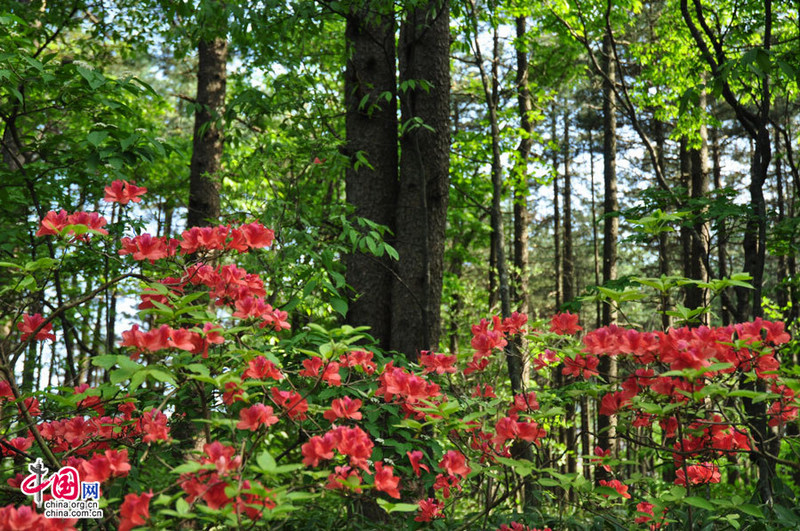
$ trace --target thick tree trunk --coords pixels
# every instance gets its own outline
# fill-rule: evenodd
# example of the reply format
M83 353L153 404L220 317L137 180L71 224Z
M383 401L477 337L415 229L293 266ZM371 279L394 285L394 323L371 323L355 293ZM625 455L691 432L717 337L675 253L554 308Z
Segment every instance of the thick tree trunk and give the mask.
M193 145L190 169L190 182L187 227L206 226L216 223L220 214L220 173L224 142L222 123L226 93L228 44L224 33L221 29L214 38L201 38L198 45L198 60L197 89Z
M400 83L414 79L416 86L400 94L402 122L406 125L400 138L401 151L396 220L397 248L400 258L396 266L397 277L393 279L391 347L415 360L420 350L437 348L440 332L440 308L443 274L443 258L446 215L448 201L450 132L449 119L450 75L449 53L450 43L449 20L449 0L432 0L409 10L401 27L399 45ZM431 86L422 88L420 80L426 80ZM425 127L418 125L414 120L422 120Z
M346 199L355 209L354 214L388 227L391 231L395 232L395 202L397 198L398 157L397 144L397 108L395 66L395 25L392 13L377 14L369 2L347 16L346 31L348 58L345 75L346 143L345 151L350 160L350 166L346 171ZM370 332L384 350L390 348L392 300L392 264L388 259L357 252L347 256L346 282L355 292L348 311L347 322L353 326L370 326ZM365 157L370 165L358 163L357 155Z

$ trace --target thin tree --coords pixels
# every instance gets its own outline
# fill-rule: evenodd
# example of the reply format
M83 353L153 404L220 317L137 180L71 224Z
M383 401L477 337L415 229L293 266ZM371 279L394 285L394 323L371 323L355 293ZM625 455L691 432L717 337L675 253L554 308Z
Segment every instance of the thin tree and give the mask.
M218 221L220 213L220 173L224 144L222 118L224 113L227 81L227 61L228 55L227 26L223 6L215 2L210 2L200 13L199 27L197 89L195 104L195 117L192 154L190 166L189 199L187 221L187 227L211 225Z

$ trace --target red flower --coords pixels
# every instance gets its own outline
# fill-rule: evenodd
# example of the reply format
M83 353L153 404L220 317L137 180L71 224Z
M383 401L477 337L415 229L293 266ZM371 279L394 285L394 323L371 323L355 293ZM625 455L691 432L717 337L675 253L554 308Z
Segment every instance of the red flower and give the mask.
M96 455L87 461L81 461L79 469L82 480L92 482L98 482L102 483L111 478L111 470L109 461L104 455Z
M302 445L301 450L303 457L303 465L317 467L321 460L333 459L333 450L336 442L333 434L329 432L322 436L314 436L307 442Z
M376 365L373 359L373 353L369 351L354 351L341 355L338 363L345 367L361 367L366 374L370 375L374 373L376 369Z
M515 395L513 404L509 411L509 416L515 416L520 412L525 412L537 410L539 409L539 404L535 392L530 392L524 395L520 394Z
M604 458L610 456L611 450L610 448L605 450L598 446L594 447L594 454L596 457L591 457L589 461L599 463L598 466L602 468L606 471L610 473L612 469L607 465L601 464Z
M107 222L105 218L95 212L90 213L84 212L75 212L68 217L67 222L68 225L83 225L101 234L106 235L108 234L107 230L101 228L107 224Z
M120 509L120 522L119 531L128 531L133 528L144 525L149 517L149 503L153 496L152 490L148 493L144 493L137 495L132 493L125 496L124 501Z
M49 211L41 222L39 230L35 234L37 237L49 235L59 235L61 231L68 223L68 213L62 209L58 214L54 211Z
M550 331L560 335L572 335L583 329L578 324L579 316L566 311L565 313L556 314L551 318L550 327Z
M328 482L325 486L325 488L333 490L352 490L357 493L361 493L362 490L359 486L362 480L357 471L346 465L335 467L335 472L328 476Z
M518 438L529 442L533 442L538 445L539 444L539 440L547 435L547 431L541 428L536 422L517 422L517 426Z
M474 398L482 397L485 398L497 398L496 394L495 394L492 386L488 384L485 384L482 391L481 384L477 384L471 396Z
M169 440L169 429L167 425L167 419L166 415L157 409L153 409L144 413L139 421L141 431L146 434L142 439L144 443L153 442L160 440Z
M496 531L552 531L550 527L539 529L541 528L532 528L523 524L515 522L511 522L510 525L502 524Z
M183 328L179 328L177 329L172 329L170 335L169 346L191 352L202 350L202 337L196 332Z
M680 485L687 486L686 478L688 473L689 483L693 485L711 483L720 483L721 477L718 467L712 463L707 462L696 465L685 466L686 470L682 467L676 471L676 475L675 484Z
M131 239L126 237L121 239L122 248L119 252L120 257L132 253L134 260L138 261L148 259L152 264L157 260L165 258L174 255L178 242L174 239L169 239L166 237L154 237L148 233L144 233Z
M16 508L12 505L8 505L0 509L0 528L12 530L27 530L40 529L46 527L50 521L37 514L31 506L23 506Z
M350 465L364 470L368 470L368 464L367 460L370 458L374 446L368 435L359 427L350 428L345 426L340 426L328 432L334 439L337 450L342 454L350 457Z
M272 400L278 405L284 408L290 418L298 420L303 420L307 417L305 413L308 411L308 402L300 395L293 391L282 391L273 387L271 390Z
M380 461L375 463L375 467L374 484L376 489L382 491L395 498L401 498L398 489L400 478L393 475L393 466L384 466L383 462Z
M239 415L241 420L237 424L238 429L255 431L263 425L269 426L278 422L278 417L274 415L273 407L258 403L248 408L242 409Z
M22 400L25 408L31 416L37 416L41 414L41 410L39 406L40 406L38 399L33 397L29 397Z
M251 248L262 248L269 247L272 243L274 239L274 231L265 227L258 222L248 223L238 228L242 233L248 246Z
M346 396L340 399L335 399L332 401L331 408L322 415L332 423L341 418L346 418L356 420L362 420L362 413L358 411L362 404L362 402L359 398L354 400Z
M339 372L340 367L338 363L334 361L330 361L325 368L322 379L332 386L341 386L342 381Z
M576 355L574 359L567 356L564 359L564 366L562 369L562 375L573 375L577 377L581 375L586 379L599 374L597 370L596 370L599 364L599 360L596 356L590 355Z
M223 393L222 398L223 402L227 405L231 405L235 402L243 400L243 391L241 388L239 383L235 381L227 381L224 386L225 391Z
M17 437L13 439L6 441L6 443L14 448L23 452L31 447L33 442L33 436L27 437ZM13 456L16 454L12 451L8 450L4 452L4 448L0 447L0 457L4 455L9 456Z
M599 414L609 416L616 414L622 407L627 405L630 403L630 399L626 395L624 391L620 391L612 393L608 393L602 397Z
M319 357L313 356L309 358L302 361L302 365L304 366L304 370L300 371L299 375L305 377L316 378L319 376L319 372L323 364L323 360Z
M533 359L533 366L535 370L539 371L545 368L549 365L556 363L558 358L555 352L547 348L545 351L536 355Z
M422 451L416 450L414 451L408 451L407 455L414 471L415 475L419 478L421 474L420 469L423 469L429 472L431 472L427 465L421 463L421 459L422 459L424 455Z
M24 314L22 316L22 322L17 323L18 328L22 333L21 340L25 342L44 321L42 314L37 313L32 315ZM56 336L52 333L52 322L46 325L36 333L35 340L39 341L48 339L54 341Z
M250 378L264 380L262 379L271 378L276 380L280 380L284 378L284 376L276 366L269 360L263 356L258 356L248 362L248 369L243 373L242 378L245 379Z
M380 386L376 391L376 395L383 396L384 400L388 402L397 396L404 400L408 404L413 404L421 400L429 400L441 394L439 386L424 379L401 368L394 367L392 361L384 366L383 372L379 378Z
M128 449L124 449L119 451L115 450L106 450L104 456L108 462L110 470L113 476L118 477L126 477L131 469L129 462Z
M122 180L114 180L111 185L104 188L105 193L104 200L110 203L117 202L125 206L129 202L137 203L141 201L140 195L147 193L147 188L143 187L139 187L132 183Z
M449 498L451 493L451 488L456 488L460 491L462 487L460 485L460 479L455 476L446 476L443 474L438 474L435 480L433 487L436 490L441 490L444 498Z
M489 323L486 319L482 319L478 325L473 325L471 329L473 336L471 345L476 351L476 355L481 357L490 356L494 348L501 349L508 345L502 330L502 325L498 319L494 321L495 325L493 330L488 329Z
M631 498L631 496L628 492L628 486L623 484L618 480L610 480L608 481L604 480L600 480L599 483L602 486L606 486L611 488L617 491L622 497L627 498ZM608 497L608 494L603 496Z
M235 448L229 445L225 445L218 441L203 445L203 450L206 455L201 461L206 464L211 463L215 465L217 474L224 476L238 470L241 466L242 460L240 456L235 456Z
M420 365L424 367L424 374L435 372L440 375L447 373L455 373L456 369L455 365L456 361L456 355L437 354L427 351L421 351L419 360Z
M444 503L433 498L429 498L425 500L421 500L418 502L419 508L419 512L414 520L418 522L429 522L434 518L444 518L442 511L444 508Z
M8 381L4 380L0 380L0 399L14 400L14 396Z
M439 467L450 475L457 476L464 478L470 473L471 469L466 463L466 457L461 453L454 450L448 450L439 463Z
M504 332L509 335L513 335L526 332L523 328L528 320L528 315L517 312L513 312L511 316L503 319L502 327Z
M465 376L467 376L475 372L479 372L485 370L488 365L489 365L490 361L487 357L482 357L481 353L477 352L473 356L473 360L469 362L463 372Z
M642 515L635 518L635 523L646 523L654 518L654 510L653 512L654 505L648 502L644 501L637 504L637 513L646 513Z

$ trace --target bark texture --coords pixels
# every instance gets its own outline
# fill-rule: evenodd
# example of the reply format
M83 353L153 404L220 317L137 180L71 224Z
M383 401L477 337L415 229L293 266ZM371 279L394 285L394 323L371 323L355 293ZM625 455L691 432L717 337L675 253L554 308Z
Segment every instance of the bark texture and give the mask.
M220 214L220 173L224 142L222 123L226 96L228 43L224 35L213 38L201 38L198 45L198 57L197 92L192 154L190 168L190 182L187 227L206 226L216 223Z
M349 52L345 76L346 137L346 153L352 162L346 173L346 199L355 209L354 214L395 230L395 201L397 197L397 168L398 162L397 139L397 107L395 69L395 25L392 13L379 13L371 10L371 3L366 3L348 16L346 23L346 38ZM370 326L370 332L384 349L390 348L392 298L392 264L387 257L381 258L357 252L347 257L346 283L355 290L346 321L353 326ZM358 162L357 154L361 154L369 161L369 166Z
M448 201L450 132L449 115L450 78L449 51L449 0L432 0L410 9L401 26L398 52L400 82L415 80L414 88L409 84L404 92L400 93L402 127L400 141L401 151L396 218L397 222L396 247L400 256L393 281L392 298L391 348L405 354L411 359L416 359L420 350L436 348L440 333L440 308L443 272L443 259L446 213ZM421 79L429 82L428 91L420 85Z

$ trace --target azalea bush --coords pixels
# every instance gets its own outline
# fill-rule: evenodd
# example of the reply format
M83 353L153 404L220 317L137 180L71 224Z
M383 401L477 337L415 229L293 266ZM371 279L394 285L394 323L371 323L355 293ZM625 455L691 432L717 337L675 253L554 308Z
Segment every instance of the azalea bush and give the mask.
M488 317L472 325L470 350L456 353L421 352L416 363L371 346L366 329L308 324L295 328L262 277L237 265L240 254L269 252L276 234L254 219L213 227L194 227L173 238L130 232L123 214L110 224L101 213L58 211L45 214L36 233L57 248L56 258L37 265L4 263L8 275L20 278L14 290L49 291L49 272L90 253L105 253L112 244L121 274L45 314L22 307L6 318L8 333L2 342L2 447L8 504L0 509L1 529L74 529L78 520L47 518L20 490L33 460L40 458L52 471L71 466L84 482L99 482L104 519L87 524L114 528L319 528L558 529L684 527L692 524L740 527L746 522L775 528L800 519L790 507L791 479L784 469L798 468L793 452L797 432L798 386L791 367L782 367L782 348L793 345L782 323L759 320L726 327L687 327L654 332L611 326L584 333L576 315L565 313L536 324L521 314ZM125 322L115 350L91 356L92 370L101 371L103 383L23 392L14 371L22 353L38 342L59 342L58 317L115 286L136 293L136 322ZM116 209L135 208L148 190L122 180L108 185L104 199ZM522 355L532 376L522 392L511 393L505 356ZM608 419L606 427L586 421L597 414Z

